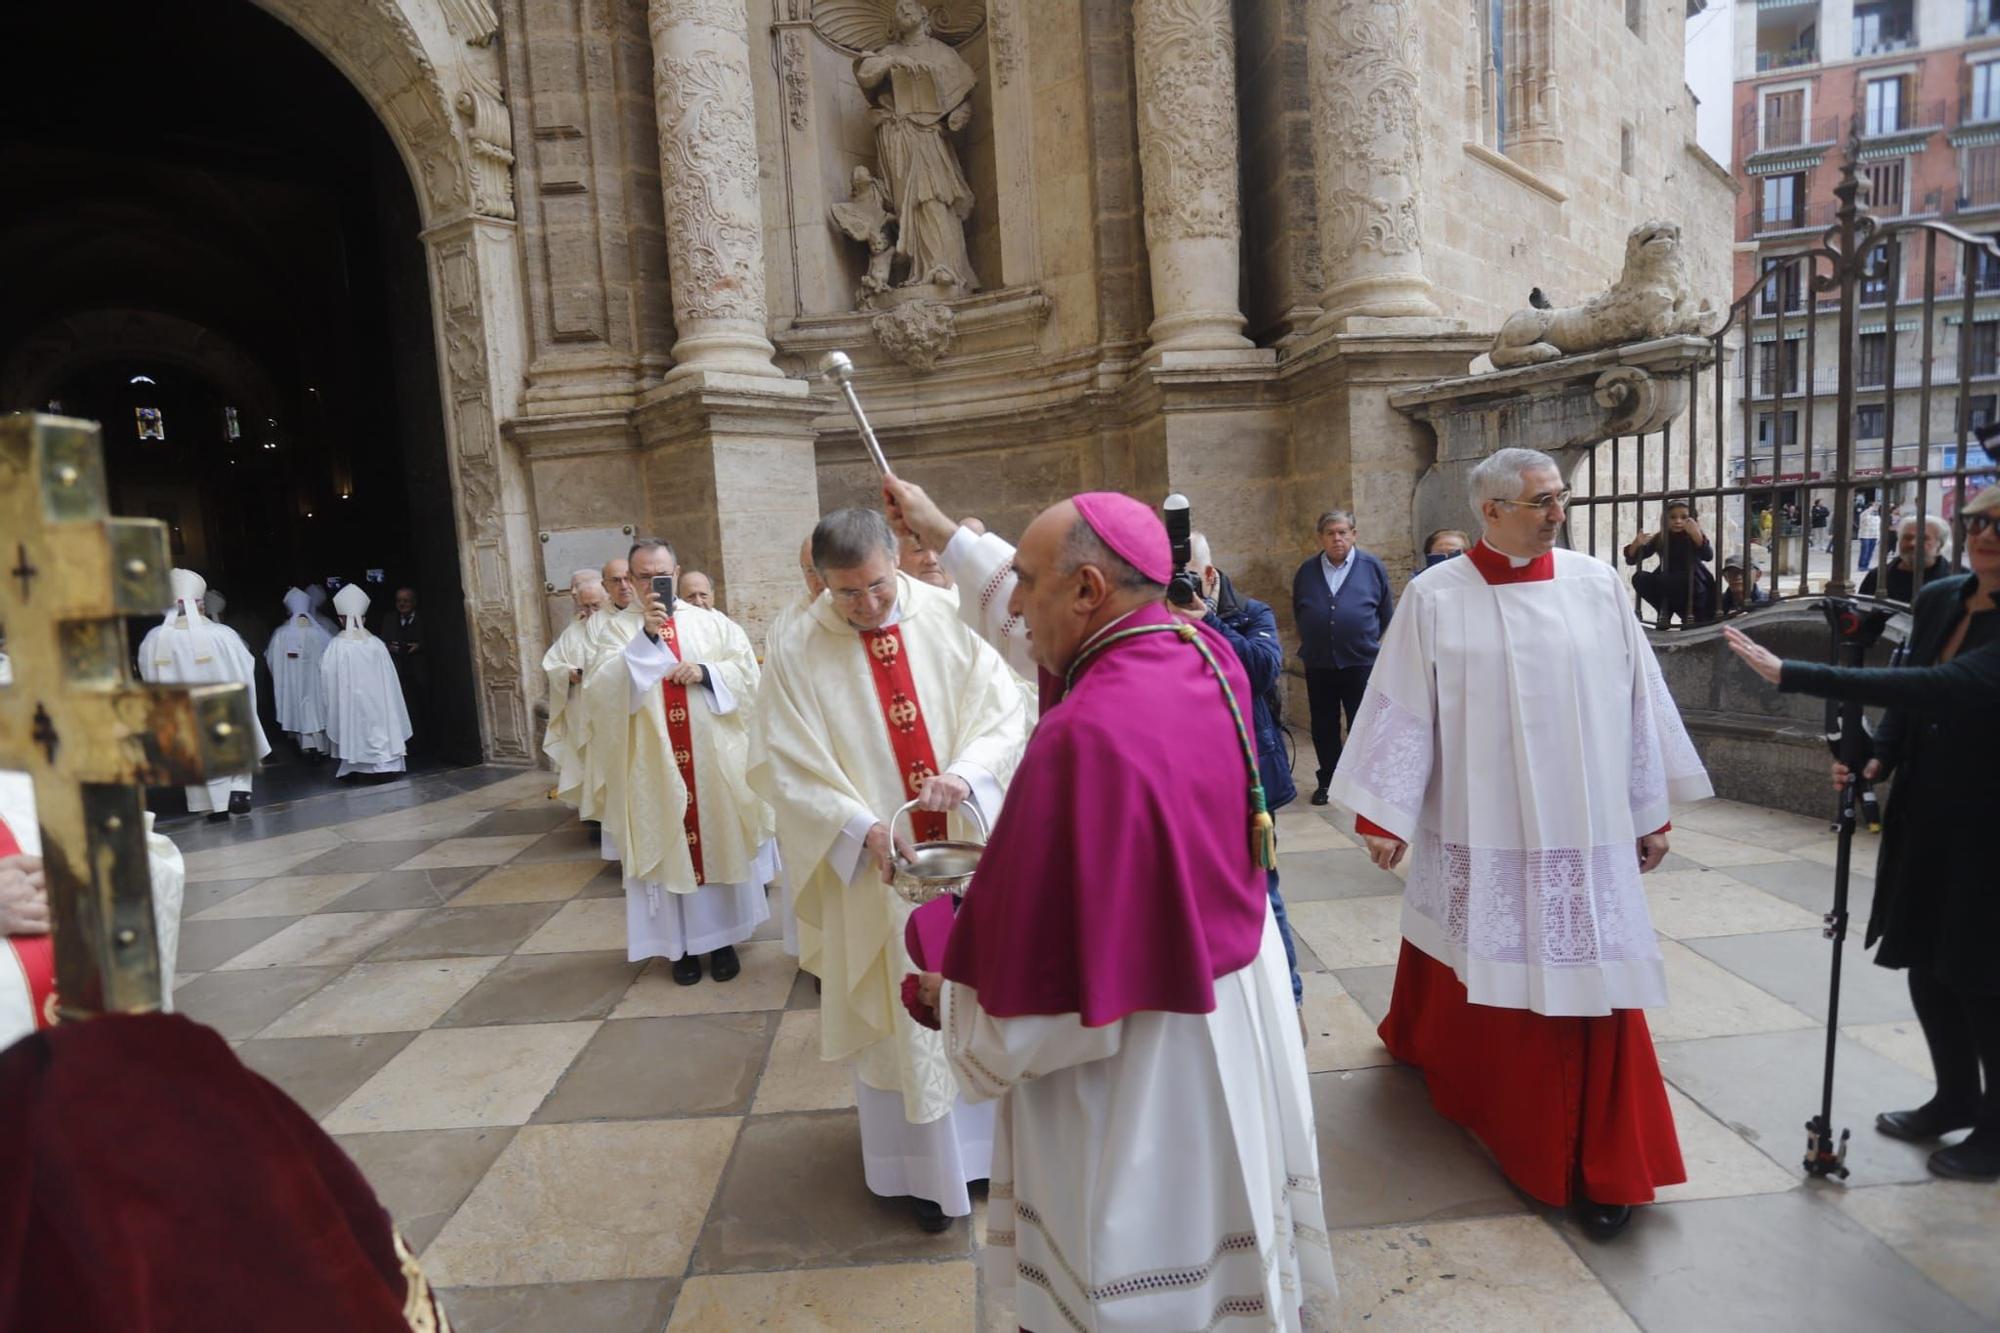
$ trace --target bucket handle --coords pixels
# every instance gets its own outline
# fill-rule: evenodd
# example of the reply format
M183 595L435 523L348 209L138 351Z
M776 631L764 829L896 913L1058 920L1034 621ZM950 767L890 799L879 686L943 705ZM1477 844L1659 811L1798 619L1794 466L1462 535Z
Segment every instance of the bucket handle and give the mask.
M989 830L975 802L969 799L958 808L969 815L980 835L979 845L983 847L990 836ZM894 844L894 834L897 821L903 819L918 806L918 801L911 800L898 809L888 823L892 849ZM914 823L912 819L911 824L911 833L914 838Z

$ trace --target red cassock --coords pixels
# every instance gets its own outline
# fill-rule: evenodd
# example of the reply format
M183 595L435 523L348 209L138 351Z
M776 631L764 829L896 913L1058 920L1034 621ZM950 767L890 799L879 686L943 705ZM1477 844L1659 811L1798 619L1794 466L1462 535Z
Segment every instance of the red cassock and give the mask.
M1657 1188L1687 1180L1669 1103L1643 1010L1622 1008L1604 1016L1566 1017L1469 1003L1466 989L1451 968L1404 940L1399 958L1390 1010L1377 1031L1394 1058L1422 1070L1435 1110L1479 1137L1513 1185L1549 1205L1567 1205L1577 1192L1600 1204L1642 1204L1652 1201ZM1548 556L1517 569L1482 545L1467 554L1491 584L1551 578L1554 564ZM1397 834L1361 817L1357 832L1396 839Z
M442 1330L446 1324L425 1280L356 1166L286 1094L243 1066L219 1035L181 1016L109 1015L37 1032L0 1053L0 1327L15 1333L84 1330L190 1333L243 1329L311 1333Z

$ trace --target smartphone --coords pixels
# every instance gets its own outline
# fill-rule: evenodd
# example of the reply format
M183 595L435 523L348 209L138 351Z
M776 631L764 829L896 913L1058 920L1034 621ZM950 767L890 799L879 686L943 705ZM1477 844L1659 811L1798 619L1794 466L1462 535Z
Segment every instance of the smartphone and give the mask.
M676 594L676 576L671 574L652 576L651 581L652 595L660 600L661 604L671 611L675 604Z

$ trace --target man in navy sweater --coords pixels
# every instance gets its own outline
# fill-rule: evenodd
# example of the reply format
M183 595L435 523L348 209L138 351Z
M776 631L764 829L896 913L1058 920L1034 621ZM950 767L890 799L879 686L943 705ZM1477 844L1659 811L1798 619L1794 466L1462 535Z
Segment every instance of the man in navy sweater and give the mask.
M1305 674L1317 773L1311 805L1327 805L1329 781L1342 753L1341 713L1352 727L1394 605L1388 577L1379 558L1357 547L1354 515L1341 509L1322 513L1316 526L1321 551L1298 568L1293 582L1293 609Z

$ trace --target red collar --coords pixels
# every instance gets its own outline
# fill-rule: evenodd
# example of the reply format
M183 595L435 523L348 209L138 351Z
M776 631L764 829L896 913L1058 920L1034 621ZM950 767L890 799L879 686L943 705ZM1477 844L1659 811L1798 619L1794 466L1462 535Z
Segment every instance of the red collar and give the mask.
M1509 557L1486 544L1482 538L1465 555L1480 572L1488 584L1498 585L1551 580L1555 577L1553 552L1544 552L1523 565L1516 567Z

